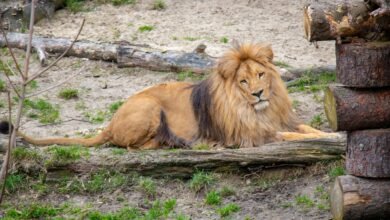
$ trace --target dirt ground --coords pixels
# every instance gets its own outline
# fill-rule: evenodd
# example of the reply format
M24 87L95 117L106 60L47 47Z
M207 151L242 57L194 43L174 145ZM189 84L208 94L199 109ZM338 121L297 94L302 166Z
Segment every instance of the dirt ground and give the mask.
M58 11L52 19L43 19L35 25L35 34L40 35L72 38L75 34L82 18L86 17L86 24L80 38L86 40L112 42L124 40L139 44L148 44L155 48L191 51L200 43L205 43L209 54L219 57L229 46L232 39L244 42L269 42L274 49L275 59L292 67L308 68L318 66L330 66L335 64L334 47L333 42L320 42L318 49L305 40L302 22L302 11L305 1L257 0L242 1L238 0L166 0L166 10L151 10L153 1L138 0L136 4L117 7L110 4L101 5L88 1L85 5L85 10L77 13L73 13L65 9ZM61 120L52 124L43 124L27 117L23 118L22 129L31 135L39 137L50 136L75 136L92 132L108 123L110 115L105 115L111 103L123 100L137 91L157 83L177 80L177 74L156 72L138 68L119 69L112 63L73 58L66 58L37 80L37 87L30 91L35 92L61 81L77 72L81 73L61 86L38 96L59 107ZM301 175L280 180L265 189L261 185L255 183L257 172L252 175L238 175L218 174L220 182L216 187L226 184L236 189L236 195L227 198L223 203L234 202L242 208L239 212L231 216L231 219L287 219L330 219L329 207L321 208L314 206L309 208L300 206L296 201L298 195L307 195L316 201L315 190L319 185L328 189L330 181L326 170L328 166L317 168L322 171L308 172L314 168L301 168ZM186 182L170 180L157 180L160 199L175 197L177 201L176 212L185 214L193 219L219 219L214 207L204 205L204 195L195 193L189 190ZM115 195L110 194L88 195L58 195L52 192L37 200L57 204L67 201L77 206L88 204L101 211L114 211L124 204L115 200ZM290 95L296 103L295 110L305 123L310 123L314 116L324 114L322 104L319 100L324 95L320 92L315 93L294 93ZM135 190L118 191L129 204L140 205L145 199L143 195ZM58 97L58 92L64 88L77 88L79 92L78 99L65 100ZM92 123L86 115L97 115L102 113L106 117L102 123ZM17 203L36 199L26 193L14 198ZM153 31L141 32L137 29L144 25L154 26ZM36 57L33 57L32 73L40 69ZM6 108L0 108L0 118L6 118ZM324 130L330 130L325 122L320 128ZM221 38L226 38L228 43L222 42ZM23 52L17 51L21 59ZM1 59L11 59L3 55Z

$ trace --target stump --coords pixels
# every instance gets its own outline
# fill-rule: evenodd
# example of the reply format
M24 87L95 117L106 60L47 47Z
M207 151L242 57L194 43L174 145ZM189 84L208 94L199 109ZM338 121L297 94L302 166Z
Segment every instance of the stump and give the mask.
M373 129L390 127L390 88L376 89L353 89L338 85L330 85L326 91L324 100L325 106L325 112L331 128L335 131L351 131L365 129Z
M341 83L347 86L356 87L383 87L390 86L390 42L369 42L367 43L336 44L336 52L337 74L337 82Z
M348 133L347 144L347 153L346 168L348 173L357 176L365 177L390 178L390 129L379 129L377 130L369 130L355 131Z
M331 191L331 211L335 220L347 219L351 220L358 219L364 220L369 219L390 219L390 180L366 179L347 175L345 176L340 176L336 178L335 183Z

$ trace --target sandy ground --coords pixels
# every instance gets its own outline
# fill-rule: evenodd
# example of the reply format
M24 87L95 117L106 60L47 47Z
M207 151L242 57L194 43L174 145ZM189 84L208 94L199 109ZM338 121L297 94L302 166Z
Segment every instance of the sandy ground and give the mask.
M166 0L167 8L161 11L151 10L152 1L139 0L137 4L117 7L108 4L100 5L88 2L85 11L74 14L66 10L59 10L51 20L45 19L36 24L36 34L40 35L72 38L75 34L82 18L86 17L86 24L80 38L96 41L113 42L123 40L139 44L148 44L156 48L191 51L200 43L205 43L208 47L207 52L214 56L218 56L229 47L232 40L272 43L275 55L275 60L284 62L293 67L309 68L315 66L324 66L335 65L334 47L332 42L321 42L318 49L305 40L302 22L302 8L305 2L300 0L294 1L272 0L257 1L223 0ZM115 64L74 58L66 58L37 80L38 87L30 92L35 92L61 81L75 73L80 72L80 74L72 78L62 86L40 95L39 98L43 98L56 105L60 110L60 121L54 124L44 125L35 120L24 118L22 129L35 136L76 136L81 131L94 130L107 124L109 117L101 124L90 123L85 115L106 111L113 102L125 99L139 90L157 83L176 80L175 73L160 73L137 68L118 69ZM312 193L315 186L328 184L328 180L324 180L325 175L302 177L294 182L284 182L282 186L259 192L252 185L246 190L240 191L239 195L230 199L242 207L240 214L235 215L232 219L242 219L248 214L255 219L330 219L330 211L314 209L302 211L293 207L283 208L279 205L284 202L294 202L294 197L299 194ZM197 197L187 190L172 193L176 188L169 187L161 193L163 197L169 197L170 193L178 198L178 209L196 219L218 219L212 209L203 206L203 198ZM315 115L323 114L322 102L315 101L320 94L293 93L291 98L297 101L296 111L307 124ZM79 89L79 98L66 101L57 97L59 90L66 87ZM144 25L151 25L155 28L149 32L139 32L138 28ZM111 207L109 202L103 204L97 202L95 207L106 211ZM33 57L32 73L40 70L36 57ZM237 176L238 180L236 188L245 187L245 180ZM93 203L97 198L81 197L69 198L85 200ZM0 118L6 118L6 108L0 108ZM61 200L48 196L42 201ZM226 37L230 43L221 43L221 37ZM129 201L135 198L125 193ZM20 58L23 52L17 51ZM9 57L1 56L8 61ZM133 201L141 201L141 197ZM327 129L326 123L322 128Z

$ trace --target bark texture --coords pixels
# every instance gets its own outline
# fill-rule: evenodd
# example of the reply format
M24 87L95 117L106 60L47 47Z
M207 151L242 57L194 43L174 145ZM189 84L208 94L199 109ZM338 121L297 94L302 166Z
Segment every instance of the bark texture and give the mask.
M390 179L383 180L379 179L368 179L356 177L349 175L344 176L340 176L336 178L335 183L331 190L330 201L331 199L331 210L334 220L340 220L344 219L353 220L382 219L389 219L390 215Z
M336 52L337 74L337 81L347 86L356 87L386 87L390 86L390 42L370 42L366 43L336 44Z
M346 167L348 173L355 176L366 177L386 178L390 178L390 129L379 129L377 130L369 130L355 131L348 133L347 140L347 154Z
M304 26L306 38L311 42L315 41L334 40L338 38L353 37L358 37L370 40L390 40L390 16L386 13L382 13L378 14L372 13L381 7L386 7L386 5L378 5L378 1L350 0L338 0L338 1L330 3L326 1L316 2L309 4L304 7Z
M331 128L335 131L350 131L366 129L386 128L390 127L390 88L376 89L353 89L338 85L330 85L325 94L324 102L325 106L325 112Z
M50 150L47 151L40 147L37 151L43 157L34 161L17 161L14 167L17 170L22 170L28 172L36 172L37 168L44 166L47 172L55 172L61 170L65 170L76 173L87 173L100 170L108 170L126 173L136 172L143 175L160 176L165 176L188 177L198 170L217 171L229 171L247 170L251 168L280 166L281 165L305 165L317 162L338 159L345 153L346 143L345 135L334 139L327 139L309 140L297 142L285 142L268 144L261 147L253 148L230 149L216 150L160 150L138 151L129 152L122 155L113 154L111 149L89 149L89 155L75 161L62 160L50 154Z

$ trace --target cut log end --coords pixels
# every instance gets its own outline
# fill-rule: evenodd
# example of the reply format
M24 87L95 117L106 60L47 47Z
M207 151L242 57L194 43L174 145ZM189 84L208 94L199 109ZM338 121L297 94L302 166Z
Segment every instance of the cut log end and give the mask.
M328 88L325 93L324 102L324 107L327 118L330 126L333 131L338 131L338 126L337 121L338 123L337 117L336 104L336 100L330 88Z
M341 186L338 180L337 178L331 190L330 195L331 212L334 220L339 220L343 219L343 206L344 208L343 201L343 194Z
M311 20L310 13L311 9L310 9L309 5L306 5L304 9L304 27L306 39L311 42L311 25L312 21Z

